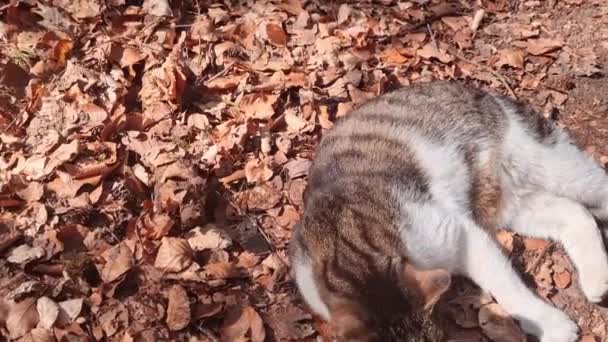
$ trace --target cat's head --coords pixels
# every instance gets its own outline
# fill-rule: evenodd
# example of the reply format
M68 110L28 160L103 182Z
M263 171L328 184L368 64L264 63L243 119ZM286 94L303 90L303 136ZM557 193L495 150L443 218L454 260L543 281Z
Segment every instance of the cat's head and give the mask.
M447 271L440 269L424 271L415 268L409 264L405 264L402 268L399 284L394 284L401 289L403 295L400 299L390 295L381 294L377 296L369 296L365 299L361 298L353 298L346 300L342 298L327 299L339 303L330 308L330 322L339 340L364 342L379 341L440 341L443 334L441 329L438 325L433 310L434 306L444 292L449 289L451 281L450 275ZM370 299L378 302L370 304ZM386 291L392 291L388 287Z
M444 292L448 290L451 282L450 274L444 270L420 270L408 263L400 262L380 262L372 256L369 261L364 255L356 255L361 258L349 260L348 256L332 250L329 245L337 246L332 242L324 246L320 246L333 239L329 236L312 242L303 243L301 237L296 236L291 245L291 258L295 278L304 300L314 312L330 323L338 341L356 341L360 342L405 340L410 341L440 341L442 333L435 321L432 308Z

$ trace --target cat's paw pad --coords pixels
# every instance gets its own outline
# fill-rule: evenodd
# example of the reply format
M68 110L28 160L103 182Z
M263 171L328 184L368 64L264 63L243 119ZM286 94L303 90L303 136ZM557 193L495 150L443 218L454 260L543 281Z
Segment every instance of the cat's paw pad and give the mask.
M542 329L542 334L540 337L540 342L574 342L578 340L578 328L576 324L569 319L567 315L560 311L556 311L545 317L545 320Z
M590 302L597 303L601 302L605 298L608 293L608 270L603 271L597 271L592 274L587 275L581 279L580 285L583 292L587 298Z

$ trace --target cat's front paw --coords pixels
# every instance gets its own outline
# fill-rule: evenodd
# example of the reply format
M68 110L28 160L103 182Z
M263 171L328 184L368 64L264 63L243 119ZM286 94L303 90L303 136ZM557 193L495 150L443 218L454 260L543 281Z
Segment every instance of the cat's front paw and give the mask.
M585 274L580 280L580 285L583 292L589 301L594 303L598 303L602 301L606 296L608 292L608 269L595 269L593 273Z
M542 328L541 336L539 336L541 342L574 342L578 340L578 328L576 324L570 320L568 316L560 311L556 310L549 315L545 317Z
M566 314L545 302L539 300L535 305L530 305L525 315L514 315L520 323L523 330L529 334L534 335L539 338L540 342L575 342L578 338L578 327Z

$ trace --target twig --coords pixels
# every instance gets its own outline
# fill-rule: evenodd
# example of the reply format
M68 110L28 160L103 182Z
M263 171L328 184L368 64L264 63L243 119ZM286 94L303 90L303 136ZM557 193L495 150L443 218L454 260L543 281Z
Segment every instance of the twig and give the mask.
M529 273L536 269L540 263L543 259L544 255L553 247L553 242L549 242L540 252L539 254L534 260L527 268L525 272Z
M472 20L470 25L470 29L475 33L479 27L485 15L485 10L483 9L478 9L475 14Z
M435 41L435 36L431 28L430 24L427 24L427 29L431 38L432 43L434 48L435 48L436 52L439 52L438 46L436 40Z
M455 7L451 6L450 7L443 9L444 10L433 15L427 19L411 27L405 27L401 29L398 33L398 35L402 35L407 33L416 31L423 27L427 26L431 23L444 17L459 13L459 9Z
M504 76L497 72L493 70L489 67L475 62L465 57L464 57L457 53L453 53L454 56L459 59L475 66L479 68L481 68L487 71L497 78L498 78L505 87L511 96L515 99L517 99L517 97L507 80Z
M273 253L276 253L276 248L270 238L262 228L252 216L248 213L243 212L240 207L235 204L231 199L226 197L222 195L227 202L236 210L238 214L248 219L256 228L268 244Z
M203 334L212 342L219 342L219 340L215 335L210 329L203 326L200 322L197 326L198 330Z

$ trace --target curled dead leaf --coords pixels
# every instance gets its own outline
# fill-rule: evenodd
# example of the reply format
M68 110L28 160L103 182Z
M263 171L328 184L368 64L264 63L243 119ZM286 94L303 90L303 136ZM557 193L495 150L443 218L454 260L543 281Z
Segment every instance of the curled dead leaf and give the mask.
M203 227L197 227L189 231L185 236L189 244L193 251L201 251L209 249L224 249L230 247L232 244L232 240L225 231L212 224L208 224Z
M40 324L43 328L48 329L52 329L59 315L59 305L49 298L44 296L38 299L36 307L40 318Z
M188 296L184 288L179 285L175 285L169 289L168 297L167 318L165 319L170 330L175 331L183 329L190 323L191 317L191 310Z
M210 279L223 279L236 278L242 276L242 274L240 270L236 264L229 262L216 262L218 263L213 263L205 265L204 268L205 276Z
M255 93L243 96L240 102L240 108L244 111L247 116L251 118L256 119L266 120L271 118L275 114L274 106L278 99L278 95L269 95L261 93Z
M163 237L154 265L155 267L167 272L172 272L176 273L185 269L193 263L192 256L192 251L186 239L170 237Z
M564 272L555 272L553 275L553 279L555 283L556 286L561 289L565 289L569 287L572 281L570 272L567 270L562 271Z
M270 22L265 25L263 35L270 42L274 45L279 46L283 46L287 45L287 37L283 29L281 24L277 22Z
M499 60L495 64L498 68L506 65L516 68L523 69L524 65L524 59L525 55L524 51L517 49L505 49L498 52Z
M248 161L244 168L247 181L251 183L262 183L270 179L273 175L273 171L269 168L267 164L257 159L253 159Z
M59 321L62 325L66 325L70 324L75 321L80 314L82 310L84 299L82 298L75 298L77 299L72 299L60 302L59 304L60 310L59 317Z
M563 44L560 40L555 39L541 38L536 39L528 39L527 44L526 51L532 55L537 56L549 53L558 50L562 48Z
M222 329L222 336L227 341L237 341L245 339L247 335L252 342L262 342L265 338L265 331L262 319L261 318L254 308L248 306L246 307L240 307L234 306L229 309L225 317Z
M448 54L445 50L438 47L431 43L428 43L416 51L416 54L421 57L427 59L435 58L436 59L443 63L448 63L454 60L454 57Z
M35 260L42 258L45 254L44 250L39 247L32 247L26 244L24 244L15 248L8 253L7 259L10 263L19 264L26 264Z
M102 279L105 283L109 283L119 278L134 266L134 260L132 252L124 241L119 244L114 246L110 249L103 253L103 257L106 261L101 274Z
M484 332L492 341L501 342L524 342L527 340L525 335L508 313L506 313L497 303L492 303L487 305L482 306L479 311L479 324Z
M27 298L19 302L14 302L11 304L5 324L11 339L17 339L25 335L35 328L39 321L39 317L36 305L36 298Z

